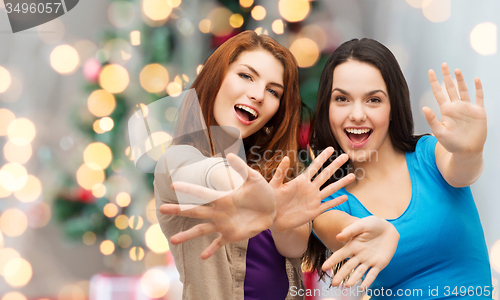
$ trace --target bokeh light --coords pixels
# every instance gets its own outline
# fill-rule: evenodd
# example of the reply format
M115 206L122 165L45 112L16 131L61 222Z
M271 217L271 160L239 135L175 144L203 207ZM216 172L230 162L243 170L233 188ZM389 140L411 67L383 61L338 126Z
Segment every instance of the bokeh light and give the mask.
M9 140L5 145L3 149L4 151L4 155L7 161L14 163L23 164L25 163L31 158L32 154L32 148L30 144L21 145L17 145L13 143L13 142Z
M22 294L18 292L8 292L0 299L3 300L27 300L27 298Z
M89 246L95 244L96 240L96 234L94 232L88 231L89 232L85 232L82 237L82 240L84 244Z
M0 198L4 198L9 197L12 193L13 192L9 190L2 186L4 185L0 184Z
M39 198L42 192L42 185L39 179L31 174L27 176L27 180L24 186L20 189L14 192L15 197L21 202L27 203L32 202L33 202Z
M54 48L50 55L50 63L53 69L57 72L64 75L71 74L75 71L78 66L80 62L79 54L72 46L68 45L61 45Z
M100 250L103 255L110 255L114 252L115 248L115 246L113 242L109 240L105 240L101 242L100 246Z
M3 234L0 230L0 248L1 250L4 246L4 241Z
M313 66L317 61L319 57L319 49L316 43L312 40L308 38L300 38L295 40L292 44L289 49L296 59L299 67L305 68Z
M129 254L130 258L134 261L139 261L143 259L145 254L144 251L145 250L141 247L132 247L129 252Z
M415 8L422 8L423 4L423 0L406 0L407 3L411 6Z
M310 4L308 0L280 0L278 4L279 12L282 17L286 20L290 22L298 22L304 20L310 12Z
M109 218L115 217L118 213L118 207L113 203L107 203L103 208L103 214Z
M10 286L15 287L22 287L26 285L31 279L33 274L31 264L26 260L22 258L14 258L7 263L4 268L4 279Z
M128 41L124 39L120 38L115 38L110 40L105 44L104 49L108 54L110 62L115 63L118 65L122 64L128 60L132 57L132 47Z
M165 110L165 119L169 122L175 122L178 118L178 109L174 107L169 107L169 108Z
M167 1L163 0L143 0L143 4L142 6L144 14L150 19L154 21L160 21L165 20L169 16L172 11L172 7L169 5Z
M182 86L178 83L174 81L175 82L170 82L167 86L166 90L169 95L175 97L179 96L182 92Z
M127 70L123 66L115 64L110 64L103 67L99 75L99 83L101 87L110 93L120 93L124 91L127 87L129 83L129 75Z
M101 90L96 90L91 93L88 98L87 103L88 108L90 112L94 115L98 117L102 117L110 115L114 110L116 106L116 101L114 95L110 93L105 90L99 89Z
M197 75L199 75L203 68L203 64L202 66L201 64L197 66L196 71Z
M10 73L7 69L2 66L0 66L0 93L2 93L4 92L10 87L12 80Z
M151 225L148 229L145 234L145 241L148 248L149 248L156 253L165 253L170 250L169 249L169 245L167 240L161 230L160 226L158 223Z
M140 73L140 83L143 88L147 91L151 93L156 93L160 92L165 89L167 84L169 80L169 75L167 69L159 64L155 63L151 64L145 66Z
M123 230L127 228L128 226L128 222L129 220L127 216L125 215L120 215L115 218L115 225L118 229Z
M132 243L132 238L127 234L123 234L118 237L118 244L120 247L125 249L126 248L130 247Z
M136 230L137 230L141 229L144 224L143 218L140 216L131 216L129 219L128 223L130 228Z
M500 240L497 240L493 245L490 250L490 260L492 267L496 272L500 273Z
M106 194L106 190L107 192L106 186L103 184L97 184L92 187L92 195L93 193L94 197L99 198L104 197Z
M242 26L244 22L244 19L242 15L237 13L232 15L231 14L230 21L229 19L230 25L234 28L238 28Z
M146 217L148 221L152 224L154 224L158 223L157 215L156 214L156 210L155 199L153 198L148 204L146 207Z
M142 277L140 283L141 289L147 297L153 298L157 298L164 297L168 291L170 287L170 280L165 272L157 268L153 268L145 272Z
M183 0L167 0L168 5L169 5L173 8L179 7L181 5L182 1Z
M36 129L34 124L29 119L25 118L19 118L12 121L7 129L8 133L9 140L13 142L14 144L19 145L25 145L31 143L36 135Z
M207 18L211 21L211 25L210 29L213 35L221 37L229 35L233 31L233 27L230 25L229 20L233 13L228 9L224 7L214 8L208 15Z
M47 225L49 222L52 216L52 207L48 204L44 202L39 202L31 206L28 210L29 219L28 217L28 224L30 228L41 228Z
M99 127L105 132L112 130L114 126L114 122L112 118L108 117L105 117L99 120Z
M99 119L95 121L94 121L93 125L93 129L97 134L101 134L107 132L103 130L100 126L100 119Z
M104 183L105 175L103 170L95 170L91 168L86 164L82 164L79 168L76 173L76 178L79 185L84 188L88 190L91 190L95 185Z
M99 142L95 142L88 145L85 149L83 153L83 157L84 161L91 169L96 170L103 170L108 167L112 160L112 153L110 148L106 144Z
M10 103L15 102L20 99L21 96L23 92L23 85L20 80L13 76L11 78L11 82L10 86L5 92L1 94L0 100L3 102Z
M85 291L88 291L88 287L84 286L86 287L79 286L83 284L68 284L70 285L66 285L59 291L57 299L60 300L87 300L88 298ZM37 299L40 300L44 300L42 299Z
M422 4L422 10L423 14L429 21L437 23L438 22L443 22L449 19L451 12L451 0L424 0Z
M136 46L140 45L141 43L141 35L140 31L136 30L130 33L130 41L131 45Z
M284 32L284 22L280 19L276 19L278 20L273 21L272 26L272 30L277 34L283 34Z
M493 23L488 22L478 24L474 27L470 34L470 42L473 49L478 53L482 55L491 55L497 53L497 25Z
M254 7L251 12L251 16L256 20L258 21L263 20L266 16L267 13L265 8L263 6L259 5L258 5Z
M247 8L252 6L254 2L254 0L239 0L240 6L244 8Z
M210 31L211 25L211 21L208 19L202 19L199 23L198 27L201 32L204 33L209 33Z
M28 226L28 220L24 212L16 208L11 208L4 211L0 217L0 229L6 236L13 237L19 236L23 234L26 230Z
M4 276L4 269L8 262L12 260L20 257L19 253L14 249L12 248L3 248L5 249L0 249L0 276Z
M8 109L4 108L0 108L0 136L4 136L8 134L8 128L11 123L15 120L15 114L11 111Z
M124 28L132 24L135 16L135 8L130 2L124 1L115 1L110 4L108 11L108 19L115 27L120 28Z
M131 198L129 194L125 192L120 192L116 197L116 203L121 207L127 207L131 202Z
M317 25L313 24L306 26L302 28L299 34L301 36L306 37L314 41L317 45L320 51L324 49L326 46L328 41L328 37L324 29L321 27Z
M8 163L3 166L0 170L0 184L6 189L10 191L16 191L22 188L26 183L28 179L28 174L26 168L19 164L15 163Z

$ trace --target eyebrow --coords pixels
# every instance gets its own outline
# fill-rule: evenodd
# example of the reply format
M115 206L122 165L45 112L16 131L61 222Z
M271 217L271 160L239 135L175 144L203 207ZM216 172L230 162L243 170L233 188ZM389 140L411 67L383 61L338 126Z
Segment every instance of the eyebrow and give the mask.
M365 94L365 96L370 96L376 94L377 92L381 92L382 93L387 97L388 97L385 91L381 90L382 89L378 89L376 90L370 91ZM332 90L332 94L335 91L339 91L341 93L347 95L351 95L348 92L339 88L335 88Z
M260 74L252 67L248 65L244 64L241 65L246 67L257 76L260 77ZM272 82L268 84L270 84L270 85L278 87L284 90L284 86L278 83Z

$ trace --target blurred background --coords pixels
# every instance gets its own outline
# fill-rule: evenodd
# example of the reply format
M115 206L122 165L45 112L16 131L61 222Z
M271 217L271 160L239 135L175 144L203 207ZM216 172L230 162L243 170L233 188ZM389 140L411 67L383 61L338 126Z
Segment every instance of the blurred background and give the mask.
M319 76L328 56L343 42L353 38L374 38L389 47L398 59L409 85L417 134L431 132L420 109L427 105L440 114L427 79L427 70L436 69L441 83L440 64L447 61L451 69L461 68L474 97L473 79L478 76L483 82L488 120L488 137L484 151L486 164L483 175L472 187L484 230L490 255L494 285L498 286L500 274L500 201L496 187L499 178L500 106L499 74L498 34L500 2L495 0L379 0L278 0L85 0L62 16L40 26L12 34L4 2L0 0L0 300L53 299L180 299L182 288L167 243L157 223L153 197L152 176L135 169L128 139L127 120L140 106L169 95L175 95L190 86L206 59L216 47L235 34L248 29L270 36L291 50L299 62L302 100L311 108L315 107ZM306 275L306 283L310 288L321 285ZM334 295L307 299L342 299ZM303 121L303 133L308 131L308 119Z

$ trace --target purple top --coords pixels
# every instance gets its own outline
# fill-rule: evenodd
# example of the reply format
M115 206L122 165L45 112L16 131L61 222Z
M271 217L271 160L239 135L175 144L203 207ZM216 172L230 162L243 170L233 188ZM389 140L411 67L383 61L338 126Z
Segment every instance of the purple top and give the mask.
M244 300L276 300L285 299L288 293L289 283L286 271L286 259L278 251L274 243L270 230L265 230L249 240L246 258L246 273L244 283Z

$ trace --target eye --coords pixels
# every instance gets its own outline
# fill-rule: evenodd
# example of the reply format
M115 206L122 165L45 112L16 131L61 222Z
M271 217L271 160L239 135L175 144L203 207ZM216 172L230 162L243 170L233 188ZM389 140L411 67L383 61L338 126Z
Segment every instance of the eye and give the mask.
M347 98L343 96L337 96L336 98L335 96L335 101L340 102L347 102Z
M274 96L277 98L279 98L279 93L273 89L269 88L266 90L268 91Z
M367 101L370 103L379 103L382 101L378 98L371 98Z
M238 75L242 78L246 80L251 80L252 78L251 76L245 73L239 73Z

